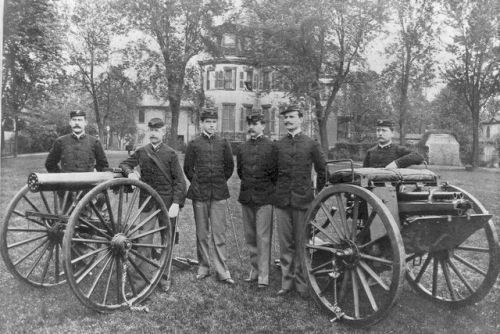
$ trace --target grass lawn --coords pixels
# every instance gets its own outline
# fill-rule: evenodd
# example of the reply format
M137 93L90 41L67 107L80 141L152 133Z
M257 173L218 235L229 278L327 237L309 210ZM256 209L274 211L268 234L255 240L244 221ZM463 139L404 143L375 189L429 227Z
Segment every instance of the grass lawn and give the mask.
M233 233L228 221L227 236L230 272L237 282L236 286L227 286L217 282L214 275L203 281L195 281L196 267L189 270L172 269L173 285L168 293L155 292L146 303L150 312L124 311L107 314L99 314L80 304L67 285L46 289L37 289L16 281L0 260L0 333L163 333L190 333L194 332L227 333L322 333L326 332L343 333L500 333L500 285L499 281L485 298L476 305L456 310L450 310L418 297L406 283L399 300L387 318L369 330L356 331L343 325L329 323L329 318L311 298L305 300L293 294L283 297L277 297L281 276L279 270L273 267L269 288L263 291L242 281L249 268L240 262ZM467 172L462 169L436 168L436 172L445 180L474 194L494 216L495 225L500 229L500 173L485 171ZM2 219L11 198L26 183L27 175L33 171L44 172L45 155L34 155L1 160L0 205ZM191 203L188 199L179 219L180 242L174 249L174 256L196 258L195 230ZM230 181L230 206L233 213L237 236L244 262L249 260L244 244L241 211L237 199L239 180L234 174ZM110 152L108 157L113 167L126 157L126 152ZM277 245L273 249L273 258L279 258Z

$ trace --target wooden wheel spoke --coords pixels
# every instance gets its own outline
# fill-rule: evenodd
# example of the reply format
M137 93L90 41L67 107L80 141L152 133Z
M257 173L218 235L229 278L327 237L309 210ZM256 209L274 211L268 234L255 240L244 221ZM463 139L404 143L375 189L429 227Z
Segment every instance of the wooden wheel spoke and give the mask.
M441 266L445 279L450 295L452 300L457 300L457 296L455 292L455 290L451 281L449 268L445 260L441 260L440 262Z
M459 250L476 252L486 253L490 253L490 249L488 248L481 247L465 246L459 246L454 249Z
M54 254L54 248L58 246L57 245L52 243L50 248L48 257L45 262L43 269L41 280L42 285L44 281L48 271L51 260Z
M65 215L68 210L66 210L67 202L68 202L69 194L72 192L68 191L65 191L61 205L61 214L64 215Z
M118 201L117 218L117 232L120 232L121 230L122 219L123 209L123 200L124 190L124 186L120 186L119 191Z
M354 307L355 317L358 318L360 317L359 306L359 296L358 285L356 277L357 276L353 273L355 272L351 270L351 273L353 296Z
M113 258L111 254L108 254L108 258L102 268L99 272L94 281L92 285L86 295L87 298L91 298L90 297L96 288L99 281L106 269L108 265Z
M91 239L75 238L71 238L72 242L84 243L88 243L105 244L110 244L110 242L109 240L95 239Z
M369 228L371 225L377 214L377 212L374 207L368 218L366 221L365 226L365 228Z
M361 282L361 284L365 292L365 293L369 300L371 306L374 311L378 311L378 307L369 285L364 274L360 268L356 266L356 272Z
M107 223L99 209L96 207L95 203L91 202L89 204L92 210L96 215L101 222L102 224L110 234L114 234L114 231L111 229L110 228Z
M453 262L449 258L449 265L463 284L464 284L471 294L474 293L474 290L470 284L467 280L460 272Z
M42 191L40 192L39 193L41 198L48 213L52 213L50 207L50 206L44 192ZM32 205L32 206L35 210L36 211L41 212L37 209Z
M151 282L143 272L140 268L138 264L137 265L130 256L127 256L128 261L129 261L134 269L147 283L147 284L151 284Z
M125 231L128 226L128 222L133 211L134 206L136 201L139 194L139 188L135 187L134 191L133 192L132 197L128 205L124 220L125 225L123 229L123 232L126 232Z
M128 221L126 227L123 232L123 233L127 234L130 229L143 211L148 203L149 203L152 197L153 196L148 196L144 201L140 207L137 212L134 216L133 219L132 218L129 223Z
M439 263L437 258L434 258L433 262L433 266L432 285L432 296L435 297L436 297L437 293L438 283L438 275L439 267L438 265Z
M156 268L160 268L160 265L154 262L153 260L149 259L138 252L136 250L132 249L129 251L137 257L150 264Z
M7 231L12 232L24 232L43 233L47 233L47 229L38 229L20 228L8 228Z
M112 237L108 234L104 232L89 221L86 219L80 216L77 218L86 225L90 227L98 233L104 237L108 239L112 239Z
M389 287L387 286L379 275L365 262L364 261L360 261L359 263L362 268L381 286L384 290L389 291Z
M35 206L33 202L25 195L22 196L22 197L33 209L34 210L37 212L42 212L37 208L39 207ZM49 214L50 212L48 208Z
M349 234L347 222L346 211L343 200L341 194L335 194L337 205L341 222L342 232L343 232L345 237L347 238Z
M132 235L132 234L143 226L158 215L161 211L162 210L158 209L151 214L141 222L138 224L131 230L126 234L128 235Z
M377 262L382 263L386 265L390 266L394 263L393 262L384 258L377 257L363 253L360 253L360 257L366 260L376 261Z
M79 256L78 258L74 259L71 260L71 264L74 264L87 258L104 251L109 250L109 248L107 247L102 247L104 248L99 248L90 252Z
M419 271L419 272L415 279L415 282L418 283L421 279L432 259L432 257L429 253L421 268Z
M27 276L23 276L27 279L33 272L36 267L39 263L43 257L47 250L50 245L50 242L47 242L44 247L38 256L35 261L30 268L30 269L26 275Z
M487 273L478 267L464 259L456 254L454 254L453 257L455 259L471 269L482 275L486 277Z
M165 249L169 247L166 245L151 244L137 243L133 243L132 246L134 248L141 247L152 248L156 248Z
M27 259L28 257L34 253L49 241L48 238L47 239L43 241L43 242L36 246L22 257L22 258L19 259L12 265L16 266L20 263Z
M333 216L331 215L329 211L326 207L324 203L321 203L321 207L327 218L330 222L331 225L335 231L339 238L346 238L347 236L341 231L340 230L335 223ZM326 234L324 229L321 226L313 225L317 228L322 232ZM338 241L334 241L331 237L329 237L333 242L337 242Z
M23 213L16 210L11 211L16 215L26 219L27 220L32 222L38 225L46 228L47 226L43 223L32 218L28 217L24 214Z
M57 191L53 191L52 194L53 192L54 206L54 214L59 214L60 210L59 209L59 196Z
M40 235L42 236L37 236L32 238L17 242L13 244L7 245L7 249L15 248L26 244L43 238L47 238L47 235Z
M332 261L326 261L328 262L324 262L324 263L317 266L313 268L311 268L309 272L312 274L313 274L319 270L320 270L332 264Z
M117 232L118 231L116 226L115 221L113 214L111 205L109 195L107 191L103 191L105 198L107 209L111 226L113 232Z
M326 229L325 229L314 220L314 222L312 221L310 221L311 226L312 225L326 236L329 240L335 244L341 243L340 242L340 238L337 240L335 240L333 236L330 235Z
M117 268L116 273L116 295L118 303L121 303L123 299L121 285L122 287L122 277L123 273L122 270L122 266L120 265L121 261L120 257L115 257L116 265Z
M90 272L106 258L109 253L110 255L110 251L108 250L107 252L89 266L76 280L76 283L79 284Z
M109 293L109 289L113 272L114 272L115 261L112 261L108 276L106 282L105 290L103 296L103 300L102 305L106 305L108 293Z
M163 226L158 228L157 228L143 233L129 238L129 240L135 240L139 238L145 237L145 236L153 234L161 231L164 230L168 229L168 227L167 226Z

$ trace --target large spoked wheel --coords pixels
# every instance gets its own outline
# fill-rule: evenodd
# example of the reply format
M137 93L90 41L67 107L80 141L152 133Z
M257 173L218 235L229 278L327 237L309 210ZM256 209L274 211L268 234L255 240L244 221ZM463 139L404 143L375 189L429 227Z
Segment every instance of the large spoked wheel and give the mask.
M34 193L28 190L28 186L24 186L15 196L10 203L2 226L0 238L0 248L2 256L7 268L15 277L36 287L48 287L60 284L66 281L63 269L62 254L62 239L69 215L75 207L77 202L82 196L83 192L61 191L43 191Z
M406 277L412 288L427 299L456 308L461 307L475 303L483 299L494 285L500 271L500 251L498 243L498 237L491 219L483 228L476 231L471 235L460 245L452 249L420 254L409 254L406 259L407 267ZM444 190L449 191L457 191L463 193L465 198L470 200L473 204L473 213L486 213L484 206L473 196L460 188L448 185Z
M142 182L123 178L107 181L92 189L79 203L70 217L63 241L64 265L69 284L80 301L88 307L101 312L107 312L118 309L122 309L143 301L151 294L161 278L172 252L171 231L167 208L159 195L153 188Z
M337 184L325 189L316 197L306 215L306 237L304 255L304 263L313 297L334 317L356 327L363 327L372 325L384 318L399 295L404 277L404 253L402 241L398 226L388 209L379 198L369 191L358 186L347 184Z

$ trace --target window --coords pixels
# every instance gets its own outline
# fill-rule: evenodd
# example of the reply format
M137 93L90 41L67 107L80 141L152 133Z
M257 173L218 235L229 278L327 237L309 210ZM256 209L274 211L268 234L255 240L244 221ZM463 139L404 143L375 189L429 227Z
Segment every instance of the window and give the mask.
M235 89L236 68L233 69L224 69L224 89L228 90Z
M144 123L145 121L145 113L144 109L139 109L138 118L138 123Z
M236 40L235 35L231 34L224 34L222 42L222 46L225 47L235 47L236 43Z
M239 88L244 89L245 87L244 80L245 82L244 77L245 73L242 71L240 71L239 74Z
M206 79L206 89L209 90L210 90L210 80L211 72L212 72L214 71L207 70Z
M259 85L258 87L259 81L259 76L256 72L253 76L253 90L255 90L259 89Z
M276 117L276 108L272 108L270 112L270 120L268 125L270 133L273 134L275 133Z
M235 104L222 104L222 132L234 132L235 130Z
M215 89L224 89L224 72L222 71L218 71L214 74L216 75L215 80Z
M247 87L245 87L249 90L253 90L253 87L256 87L253 84L253 70L247 70L246 73L246 77Z

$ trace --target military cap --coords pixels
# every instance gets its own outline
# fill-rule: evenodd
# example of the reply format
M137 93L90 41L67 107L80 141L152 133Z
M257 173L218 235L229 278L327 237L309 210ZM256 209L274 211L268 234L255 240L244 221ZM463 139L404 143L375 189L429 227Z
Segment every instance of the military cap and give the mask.
M295 104L292 104L287 107L287 108L280 112L281 115L283 115L289 112L292 112L297 111L300 117L302 117L302 111L299 106Z
M82 117L86 117L86 113L84 111L78 110L74 110L70 112L70 118L84 116Z
M376 125L378 127L390 127L388 128L394 129L394 123L390 120L377 120Z
M264 115L259 112L254 112L246 116L246 119L247 123L254 123L260 121L261 123L265 123L264 116Z
M217 110L213 108L203 108L201 114L200 113L200 118L201 120L208 119L218 119Z
M151 128L161 128L163 127L165 123L159 118L152 118L148 123L148 127Z

